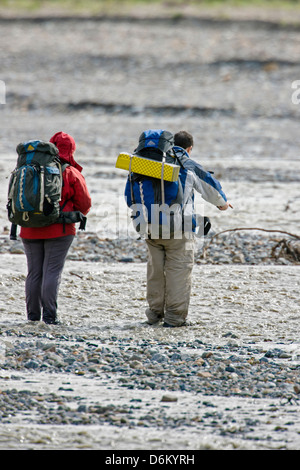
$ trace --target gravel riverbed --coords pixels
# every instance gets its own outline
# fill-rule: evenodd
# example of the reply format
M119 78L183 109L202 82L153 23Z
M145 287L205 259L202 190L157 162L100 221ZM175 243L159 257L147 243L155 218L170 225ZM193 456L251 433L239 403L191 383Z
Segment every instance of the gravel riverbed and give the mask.
M2 448L55 449L59 448L138 449L299 449L299 396L300 392L299 369L299 314L298 310L299 268L294 266L195 266L189 327L168 331L160 325L148 326L143 315L145 305L145 264L113 263L68 261L62 283L59 303L60 325L51 326L40 323L33 325L25 321L24 296L19 290L25 279L26 267L24 255L1 255L16 267L9 275L7 269L1 268L1 315L0 330L1 382L0 407L2 435L0 442ZM221 291L215 281L216 277L222 286Z

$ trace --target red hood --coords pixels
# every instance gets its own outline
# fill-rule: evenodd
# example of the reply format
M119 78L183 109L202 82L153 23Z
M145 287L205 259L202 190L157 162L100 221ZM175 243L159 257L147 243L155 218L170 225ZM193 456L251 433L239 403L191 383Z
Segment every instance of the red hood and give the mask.
M75 140L69 135L63 132L57 132L52 138L51 136L50 142L54 144L58 148L59 154L60 159L69 164L77 169L81 172L82 168L75 160L73 156L76 148Z

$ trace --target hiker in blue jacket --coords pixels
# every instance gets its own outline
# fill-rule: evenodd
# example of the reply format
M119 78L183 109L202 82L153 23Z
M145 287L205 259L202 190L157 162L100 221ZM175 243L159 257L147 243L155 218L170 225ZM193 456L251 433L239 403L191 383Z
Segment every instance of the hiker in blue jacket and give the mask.
M194 190L200 193L203 199L215 206L220 210L224 211L231 207L224 193L220 184L213 176L189 157L193 147L193 136L185 131L181 131L174 135L174 144L173 151L181 167L179 175L183 191L183 204L184 218L187 222L183 232L183 236L177 238L173 237L153 239L151 237L146 240L148 251L147 276L147 299L149 307L145 311L149 323L154 324L162 320L165 327L177 327L186 325L191 291L192 270L194 263L194 234L196 217L194 213Z

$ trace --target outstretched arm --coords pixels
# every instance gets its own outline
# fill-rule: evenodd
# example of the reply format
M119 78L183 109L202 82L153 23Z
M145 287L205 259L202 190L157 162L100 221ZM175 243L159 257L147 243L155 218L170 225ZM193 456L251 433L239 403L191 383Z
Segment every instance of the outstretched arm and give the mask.
M221 206L217 206L219 210L222 210L223 211L228 209L229 207L233 209L233 206L227 201L225 205Z

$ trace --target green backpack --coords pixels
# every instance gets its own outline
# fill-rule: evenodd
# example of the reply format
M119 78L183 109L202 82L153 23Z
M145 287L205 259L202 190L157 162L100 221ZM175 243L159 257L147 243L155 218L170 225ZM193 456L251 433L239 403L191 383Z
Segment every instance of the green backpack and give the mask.
M60 214L60 204L63 181L62 173L63 169L60 162L57 148L53 143L36 140L21 143L17 146L16 150L18 154L17 165L11 175L9 183L7 208L9 221L13 224L25 227L40 227L47 226L57 221Z

